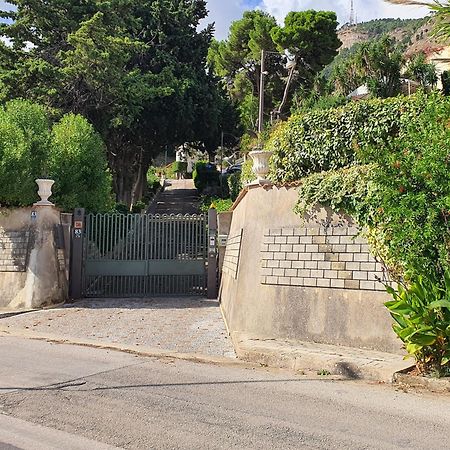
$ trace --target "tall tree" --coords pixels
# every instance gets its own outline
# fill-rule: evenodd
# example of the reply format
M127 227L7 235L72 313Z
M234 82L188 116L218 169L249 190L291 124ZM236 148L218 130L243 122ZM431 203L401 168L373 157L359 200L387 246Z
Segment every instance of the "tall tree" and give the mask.
M239 106L242 121L247 129L254 131L257 127L258 103L260 84L261 58L261 50L267 51L266 68L266 114L273 108L274 104L282 93L283 84L280 78L282 69L281 60L271 36L271 30L277 26L275 18L264 12L258 10L244 12L243 18L231 23L228 39L220 42L214 41L211 46L209 53L209 60L216 73L225 80L231 97Z
M10 0L16 10L0 12L0 16L11 21L0 25L0 35L10 39L12 46L0 43L0 99L19 97L32 98L64 112L71 111L82 114L90 120L103 137L107 145L109 165L112 171L117 200L130 204L142 195L146 172L153 156L164 148L188 141L202 142L210 146L218 140L221 112L217 109L222 103L217 99L222 95L213 76L206 72L206 58L212 35L212 26L197 32L199 21L207 15L206 0L86 0L79 2L68 0Z
M209 58L218 74L227 79L231 96L238 104L247 128L255 130L258 104L261 49L266 51L266 63L265 116L268 117L269 112L280 111L280 106L286 104L287 94L300 86L310 88L317 73L334 58L340 45L336 30L338 23L334 12L319 12L311 10L302 12L291 12L286 17L284 27L279 27L273 17L261 11L245 11L243 18L231 24L228 40L220 42L214 42L210 49ZM297 61L288 69L284 66L286 50Z
M425 54L422 52L416 54L407 62L405 75L409 78L416 81L420 83L423 88L432 88L436 86L438 79L436 67L433 63L427 63Z
M378 39L360 45L355 53L334 68L332 78L336 86L337 92L346 95L361 84L366 83L371 94L377 97L389 97L397 95L400 90L400 72L403 62L403 56L394 39L386 35Z

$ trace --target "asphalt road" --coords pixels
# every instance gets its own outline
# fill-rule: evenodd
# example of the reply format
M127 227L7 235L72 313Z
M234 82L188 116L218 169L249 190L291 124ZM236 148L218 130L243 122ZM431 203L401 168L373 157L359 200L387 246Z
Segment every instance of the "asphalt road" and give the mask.
M103 443L120 448L155 449L435 449L448 448L448 431L450 427L450 396L398 392L390 386L372 385L360 382L317 379L260 369L223 367L178 361L143 358L122 353L8 337L1 337L0 345L0 413L0 449L28 448L45 449L106 448Z

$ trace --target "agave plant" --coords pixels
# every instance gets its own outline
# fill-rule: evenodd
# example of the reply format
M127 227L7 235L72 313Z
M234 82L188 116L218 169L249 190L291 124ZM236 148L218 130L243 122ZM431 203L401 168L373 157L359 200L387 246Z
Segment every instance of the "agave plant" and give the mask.
M387 291L392 295L393 299L385 304L389 310L395 322L393 328L399 338L403 341L408 354L416 359L416 364L419 371L424 374L434 375L439 377L450 375L450 273L447 272L439 283L427 276L418 277L414 282L407 286L400 285L397 290L387 286Z
M421 1L413 0L385 0L386 2L399 5L422 6L430 8L435 14L436 21L435 22L433 35L437 38L444 40L450 39L450 0L444 0Z

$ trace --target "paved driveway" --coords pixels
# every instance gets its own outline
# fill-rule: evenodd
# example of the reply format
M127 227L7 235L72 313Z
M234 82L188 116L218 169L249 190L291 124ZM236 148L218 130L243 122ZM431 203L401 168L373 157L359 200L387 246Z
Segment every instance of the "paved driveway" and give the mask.
M217 356L234 358L235 354L230 340L227 334L217 301L213 301L197 298L151 298L149 299L99 299L85 300L56 309L34 312L1 319L0 326L3 330L22 331L66 339L86 339L92 341L139 347L147 347L184 353L197 353L212 356Z

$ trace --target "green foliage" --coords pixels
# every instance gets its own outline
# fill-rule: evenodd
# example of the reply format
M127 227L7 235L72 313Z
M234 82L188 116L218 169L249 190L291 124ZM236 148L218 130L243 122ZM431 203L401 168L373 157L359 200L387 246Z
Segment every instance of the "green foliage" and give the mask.
M201 192L205 191L207 188L214 189L218 188L220 185L220 174L215 165L204 161L196 162L193 174L193 178L195 187Z
M330 63L337 52L340 42L337 37L337 22L335 12L314 11L292 12L286 17L284 27L278 27L275 18L261 11L246 11L242 18L231 25L228 39L221 42L213 42L210 49L208 59L218 76L226 80L229 93L239 110L242 123L247 130L255 131L257 127L258 109L259 80L261 57L261 50L266 50L265 65L266 78L264 115L266 122L271 112L279 108L285 95L299 88L309 89L315 76L326 64ZM283 63L283 54L287 49L297 58L296 65L288 87L286 87L288 72ZM285 97L289 104L292 97Z
M407 352L416 359L418 369L424 374L440 376L450 376L450 273L446 271L442 282L426 275L417 277L414 282L406 286L399 285L397 290L387 286L388 291L394 299L385 304L395 321L393 328L400 339L404 342Z
M358 86L366 83L372 96L385 98L397 95L400 91L400 71L403 64L403 59L402 52L396 43L395 39L386 35L378 39L361 44L350 58L335 66L332 76L332 80L336 85L338 93L347 95Z
M291 54L295 55L299 61L299 69L303 76L310 78L320 71L333 60L337 54L337 50L342 44L338 39L336 31L338 25L336 13L328 11L320 11L308 10L308 11L289 12L285 19L284 28L276 27L271 30L271 36L279 51L289 50Z
M175 161L172 165L172 169L175 174L183 174L187 173L187 169L188 165L187 162L181 161Z
M92 212L101 212L108 211L111 207L111 177L107 167L104 144L100 136L96 133L91 125L82 116L69 114L53 127L52 134L52 140L49 161L49 172L55 180L54 194L52 198L60 208L68 211L81 206Z
M160 183L161 183L160 177L157 173L156 174L157 170L155 167L150 167L147 173L147 189L149 192L154 193L158 190L161 185Z
M292 116L289 120L276 127L264 148L274 149L271 178L277 182L285 182L296 181L315 172L327 171L349 166L358 162L358 153L360 148L369 144L378 145L384 145L389 139L402 134L406 126L414 120L427 102L426 96L418 95L407 98L376 99L350 103L340 108L316 111Z
M242 164L241 178L241 182L243 186L253 181L257 178L253 171L253 162L251 158L247 156L247 158L243 165Z
M407 31L414 32L428 21L429 19L427 16L426 18L414 19L398 19L390 18L380 19L376 19L359 24L355 27L356 31L363 32L367 32L370 36L375 37L400 29Z
M299 189L299 200L295 208L295 212L301 215L306 214L312 214L315 207L319 204L330 207L334 210L339 212L343 211L351 215L360 223L367 217L367 206L365 201L371 189L373 189L373 183L371 183L371 173L374 169L374 165L358 165L333 171L323 172L313 174L308 177L303 179Z
M228 183L231 200L234 201L236 200L239 194L243 187L242 185L241 176L241 172L236 172L228 177L227 181Z
M114 205L113 212L116 213L120 214L125 215L131 214L130 210L126 204L119 202Z
M446 97L435 94L430 96L423 111L404 125L402 134L380 146L369 146L361 152L363 159L375 161L376 165L371 177L377 187L366 200L372 207L372 212L367 219L367 223L381 231L390 256L400 262L405 269L405 276L412 278L426 274L438 280L442 278L444 272L450 268L450 229L449 225L450 213L450 130L449 126L450 102Z
M46 173L45 163L48 156L50 134L47 113L45 109L39 105L23 100L15 100L7 103L0 111L0 203L9 206L16 206L29 205L37 200L35 179L45 177Z
M423 88L433 88L437 84L438 78L436 70L436 66L432 63L427 63L425 54L422 52L413 56L408 62L406 69L405 75L409 78L420 83Z
M223 199L219 197L203 196L201 200L200 209L203 213L207 213L212 205L218 212L226 212L230 210L232 206L233 202L231 199Z
M261 56L261 50L276 53L276 47L270 34L272 29L277 26L275 18L264 12L257 10L244 12L242 19L235 21L231 24L228 39L221 42L213 41L208 54L208 60L218 76L226 80L229 94L239 109L241 121L247 130L256 130L257 126L258 106L259 79ZM281 55L269 53L266 62L266 69L268 73L266 77L265 106L266 116L275 106L276 102L281 100L284 82L280 79L281 63Z
M313 93L313 94L305 97L303 92L297 92L294 98L294 104L291 111L295 114L305 113L313 111L330 109L335 108L345 105L351 101L346 97L341 95L335 94L328 95L326 94Z
M449 96L450 96L450 71L444 71L441 75L441 79L443 87L443 89L442 91L444 95Z
M207 15L206 2L202 0L183 1L177 0L113 0L106 2L98 0L43 2L32 0L12 0L13 10L9 12L1 11L0 15L8 20L0 24L0 35L12 40L14 45L9 47L0 42L0 99L23 97L35 100L64 112L77 112L87 117L105 141L117 199L131 204L131 195L141 175L147 171L153 157L163 149L187 142L201 142L209 152L218 144L223 121L227 121L233 109L216 77L205 70L207 53L212 36L212 26L198 31L198 23Z
M145 202L141 201L137 201L137 202L133 204L131 213L138 214L145 212L147 206Z
M433 373L440 376L449 374L450 348L450 128L450 99L435 93L427 96L420 93L412 103L401 105L400 118L395 120L397 132L373 143L368 140L360 141L356 148L360 160L371 164L311 175L304 180L300 188L300 196L296 211L301 214L310 212L316 203L327 205L338 211L344 210L354 216L361 226L365 227L373 253L384 261L394 278L404 284L397 289L387 288L395 300L386 304L395 320L394 330L405 343L407 351L416 358L419 369L425 373ZM373 118L369 115L366 120L370 124Z

